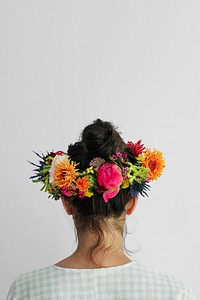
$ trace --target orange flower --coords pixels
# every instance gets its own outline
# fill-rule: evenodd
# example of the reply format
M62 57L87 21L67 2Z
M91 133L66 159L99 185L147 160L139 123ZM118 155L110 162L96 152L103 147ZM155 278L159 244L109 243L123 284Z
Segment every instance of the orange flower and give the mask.
M76 167L78 164L72 161L72 162L68 159L69 160L64 160L59 163L55 166L54 175L54 181L56 186L60 188L64 186L71 186L71 184L75 181L75 177L78 175Z
M81 178L81 177L77 179L76 184L76 185L79 190L79 191L84 192L88 190L89 188L89 183L88 178L84 176L84 177Z
M149 169L148 174L148 178L151 180L155 180L159 178L162 174L162 170L164 169L165 165L165 161L163 158L162 152L161 152L157 150L151 151L150 149L146 149L143 153L142 163L142 167L147 168Z

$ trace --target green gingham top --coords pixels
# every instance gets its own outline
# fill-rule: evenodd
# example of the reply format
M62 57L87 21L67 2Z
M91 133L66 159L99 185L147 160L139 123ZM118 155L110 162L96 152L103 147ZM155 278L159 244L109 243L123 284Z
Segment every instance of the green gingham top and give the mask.
M120 299L145 300L195 300L195 297L190 289L183 283L179 280L165 273L147 266L142 265L134 261L122 265L113 267L92 269L86 269L64 268L53 265L43 268L27 272L20 275L15 279L10 287L7 297L7 300L56 300L71 300L75 299L88 300L116 300Z

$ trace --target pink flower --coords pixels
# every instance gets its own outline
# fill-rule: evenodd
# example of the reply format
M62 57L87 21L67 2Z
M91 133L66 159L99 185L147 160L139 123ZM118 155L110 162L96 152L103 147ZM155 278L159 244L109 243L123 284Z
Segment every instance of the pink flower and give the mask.
M84 198L84 192L80 191L78 193L78 198Z
M76 194L76 188L72 186L68 187L64 186L61 188L61 193L68 197L75 196Z
M117 165L112 163L106 162L100 167L97 173L97 181L101 188L103 188L104 192L103 193L103 197L105 202L108 202L108 199L112 198L119 192L119 188L123 181L123 178L121 173L120 170Z

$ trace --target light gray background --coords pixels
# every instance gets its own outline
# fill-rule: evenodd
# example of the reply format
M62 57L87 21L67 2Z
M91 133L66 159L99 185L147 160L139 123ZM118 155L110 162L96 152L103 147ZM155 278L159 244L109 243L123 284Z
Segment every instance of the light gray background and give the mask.
M49 150L66 150L69 143L75 142L84 126L98 117L114 122L118 126L126 141L142 139L146 146L160 149L164 153L166 160L166 168L161 178L153 183L149 198L141 198L134 214L128 218L128 228L134 232L127 237L126 247L138 251L132 258L143 264L150 265L181 279L200 296L199 280L200 276L199 200L199 143L200 47L200 1L168 1L156 0L148 1L114 0L89 1L10 0L1 2L0 18L1 42L1 111L1 171L1 194L0 223L1 242L0 269L1 283L0 298L4 299L10 285L16 276L24 272L53 264L71 254L75 248L73 230L73 224L65 213L60 201L49 200L38 184L32 184L28 178L32 173L32 167L26 160L37 161L31 150L45 152Z

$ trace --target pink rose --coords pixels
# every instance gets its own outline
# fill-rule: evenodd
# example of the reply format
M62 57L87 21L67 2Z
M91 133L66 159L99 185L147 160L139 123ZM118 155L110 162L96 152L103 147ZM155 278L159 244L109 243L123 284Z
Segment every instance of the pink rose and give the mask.
M103 197L105 202L108 202L108 199L112 198L118 193L120 188L119 188L123 181L123 178L121 173L120 170L117 165L112 163L106 162L98 169L97 176L97 181L100 186L101 187L105 190L103 193Z

